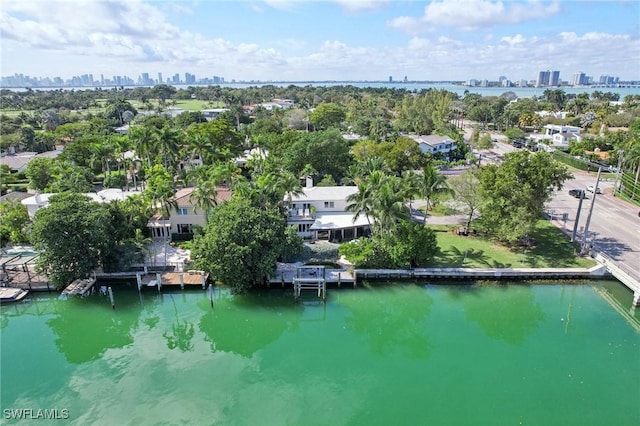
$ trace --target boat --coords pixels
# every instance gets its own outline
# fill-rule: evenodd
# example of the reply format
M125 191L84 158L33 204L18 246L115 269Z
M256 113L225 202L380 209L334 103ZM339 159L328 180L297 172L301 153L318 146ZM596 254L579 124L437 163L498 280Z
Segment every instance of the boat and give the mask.
M28 290L18 288L0 287L0 304L3 304L17 302L21 300L28 294Z

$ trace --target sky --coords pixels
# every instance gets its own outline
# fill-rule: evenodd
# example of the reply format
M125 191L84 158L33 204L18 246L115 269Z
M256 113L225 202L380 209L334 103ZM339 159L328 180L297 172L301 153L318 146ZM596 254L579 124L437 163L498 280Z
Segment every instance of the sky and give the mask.
M71 78L76 75L93 74L94 78L127 75L135 79L145 72L155 79L160 71L164 79L176 73L190 72L198 78L220 76L227 81L344 81L406 79L411 81L494 80L504 76L513 81L536 79L540 70L559 70L561 80L570 80L575 72L583 72L598 79L600 75L616 76L623 80L640 80L640 1L538 1L448 0L422 1L346 0L306 1L302 0L228 1L207 0L181 1L0 0L0 75L26 74L31 76Z

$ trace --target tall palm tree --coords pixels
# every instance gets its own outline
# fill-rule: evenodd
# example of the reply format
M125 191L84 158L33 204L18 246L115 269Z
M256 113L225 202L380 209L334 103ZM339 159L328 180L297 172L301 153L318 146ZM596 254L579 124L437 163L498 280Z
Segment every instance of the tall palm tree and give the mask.
M418 195L426 201L426 211L433 209L432 199L436 194L445 193L449 190L446 184L446 177L440 173L433 164L429 164L427 167L423 168L418 185ZM426 223L426 214L424 219Z
M377 189L372 198L372 209L376 222L377 228L381 235L386 236L390 235L397 229L398 219L409 219L408 211L404 204L406 200L402 197L401 184L401 180L394 176L387 175L382 184Z
M366 217L370 229L371 229L372 205L372 195L366 182L361 182L358 186L358 192L352 194L347 197L347 201L348 203L345 209L346 211L354 213L354 221L363 215Z
M300 180L297 176L292 173L288 171L283 171L280 175L278 181L278 186L280 190L284 193L283 202L283 207L288 210L291 206L293 197L302 195L304 192ZM284 198L286 197L286 203Z
M129 134L130 139L131 139L137 155L142 158L146 158L148 167L151 167L152 163L152 158L156 152L156 148L158 139L158 131L156 127L149 125L131 128Z
M170 165L173 167L176 162L176 157L179 151L180 143L178 131L169 126L165 125L158 133L158 142L161 153L163 159L163 163L166 169L169 169Z
M198 132L194 132L192 133L188 133L187 136L188 153L192 158L196 156L200 158L204 164L210 163L212 157L211 152L215 149L208 137L202 133Z

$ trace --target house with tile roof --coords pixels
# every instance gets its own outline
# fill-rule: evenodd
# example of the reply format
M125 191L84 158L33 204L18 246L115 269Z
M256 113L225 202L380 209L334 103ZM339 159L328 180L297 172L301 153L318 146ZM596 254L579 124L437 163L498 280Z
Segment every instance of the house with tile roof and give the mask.
M192 238L195 227L205 227L208 212L197 206L192 196L195 187L186 187L178 190L174 196L175 206L172 210L168 218L161 215L154 215L150 220L147 226L151 229L151 234L154 240L187 240ZM232 193L229 187L220 185L216 187L216 195L214 203L217 204L230 200Z

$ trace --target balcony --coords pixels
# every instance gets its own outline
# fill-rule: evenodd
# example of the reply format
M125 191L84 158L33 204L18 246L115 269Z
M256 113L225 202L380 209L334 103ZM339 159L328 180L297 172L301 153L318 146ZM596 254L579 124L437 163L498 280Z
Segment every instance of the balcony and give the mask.
M306 208L308 209L289 209L288 216L288 218L293 219L301 220L308 219L314 219L315 217L315 209L310 209Z

